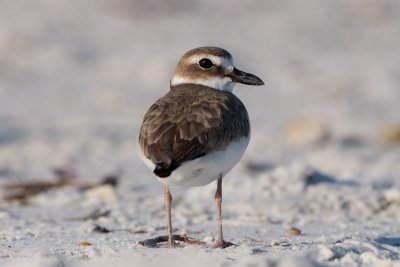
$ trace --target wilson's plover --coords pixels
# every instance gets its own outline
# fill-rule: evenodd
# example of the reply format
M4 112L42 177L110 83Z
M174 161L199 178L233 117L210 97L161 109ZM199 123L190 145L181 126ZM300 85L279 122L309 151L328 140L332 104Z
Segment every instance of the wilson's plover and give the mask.
M240 160L249 142L250 136L250 126L248 114L244 105L232 92L235 82L250 85L264 85L263 81L258 77L235 68L231 54L222 48L214 47L200 47L189 51L182 56L176 68L174 76L170 84L170 91L152 105L145 115L140 131L139 142L139 153L146 164L164 185L165 201L165 206L167 214L168 236L168 243L171 247L175 244L171 222L171 204L172 198L168 186L182 186L193 187L206 185L217 179L217 189L215 194L218 228L218 239L215 247L225 247L229 244L223 240L221 211L222 191L222 179Z

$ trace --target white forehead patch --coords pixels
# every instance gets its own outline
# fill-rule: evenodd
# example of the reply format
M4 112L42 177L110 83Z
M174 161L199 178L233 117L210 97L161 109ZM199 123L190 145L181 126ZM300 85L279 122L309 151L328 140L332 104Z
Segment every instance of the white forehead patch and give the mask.
M232 58L230 57L228 58L216 56L208 54L197 54L192 56L191 56L188 61L193 64L198 64L199 61L204 58L210 59L214 64L215 65L221 66L224 69L232 71L234 67L234 63Z

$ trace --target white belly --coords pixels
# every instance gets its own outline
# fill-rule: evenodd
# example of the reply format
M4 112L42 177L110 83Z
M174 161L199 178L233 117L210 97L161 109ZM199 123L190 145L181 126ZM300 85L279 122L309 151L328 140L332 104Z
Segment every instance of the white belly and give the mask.
M158 178L159 181L165 184L173 186L182 186L193 187L206 185L219 178L220 174L223 176L227 174L240 160L243 154L246 149L250 139L249 137L243 137L238 140L229 144L227 148L223 150L217 151L207 155L188 162L183 163L182 165L172 172L170 176L165 178ZM154 164L148 159L144 157L142 153L139 153L142 158L148 167L154 170Z

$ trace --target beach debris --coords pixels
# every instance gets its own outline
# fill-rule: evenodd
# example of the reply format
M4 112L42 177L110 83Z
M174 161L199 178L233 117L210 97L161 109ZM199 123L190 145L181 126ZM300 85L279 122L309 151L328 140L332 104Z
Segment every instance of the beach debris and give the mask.
M70 185L69 180L64 181L41 181L25 182L9 184L4 185L3 187L6 194L3 198L4 201L8 203L17 203L26 205L29 201L28 202L29 198L52 189L60 188L66 186Z
M54 180L34 181L29 181L6 184L2 186L5 193L3 200L7 203L17 203L23 205L29 204L29 199L32 197L49 190L62 188L67 186L76 188L84 191L89 191L88 196L95 196L101 199L108 200L115 199L116 197L114 190L118 183L118 176L114 175L108 175L103 178L100 183L96 183L87 180L81 177L76 170L70 167L59 167L52 170ZM100 189L96 188L100 187Z
M85 241L81 242L80 241L79 245L85 247L93 245L89 242Z
M301 235L302 233L300 229L293 227L292 227L287 230L287 234L293 236Z
M95 224L93 230L93 232L104 233L116 232L121 231L125 231L131 234L144 234L148 233L148 231L143 229L109 229L98 224Z
M96 224L95 225L93 229L94 232L103 233L108 233L113 232L113 231L106 228L100 225Z
M151 248L158 247L156 246L160 243L163 243L168 241L168 236L157 236L159 237L143 240L144 241L139 241L138 244L139 244L146 247L153 247ZM174 235L174 237L175 241L182 242L191 245L201 245L206 244L205 242L189 237L186 235Z

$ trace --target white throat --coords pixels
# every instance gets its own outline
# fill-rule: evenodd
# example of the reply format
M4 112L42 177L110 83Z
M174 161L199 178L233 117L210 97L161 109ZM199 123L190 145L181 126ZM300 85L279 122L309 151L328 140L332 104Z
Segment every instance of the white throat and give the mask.
M174 76L171 82L171 85L174 86L182 84L197 84L202 85L213 88L219 90L232 92L235 83L232 82L231 78L227 77L222 78L220 77L215 77L205 80L199 80L187 79L183 77L178 76Z

